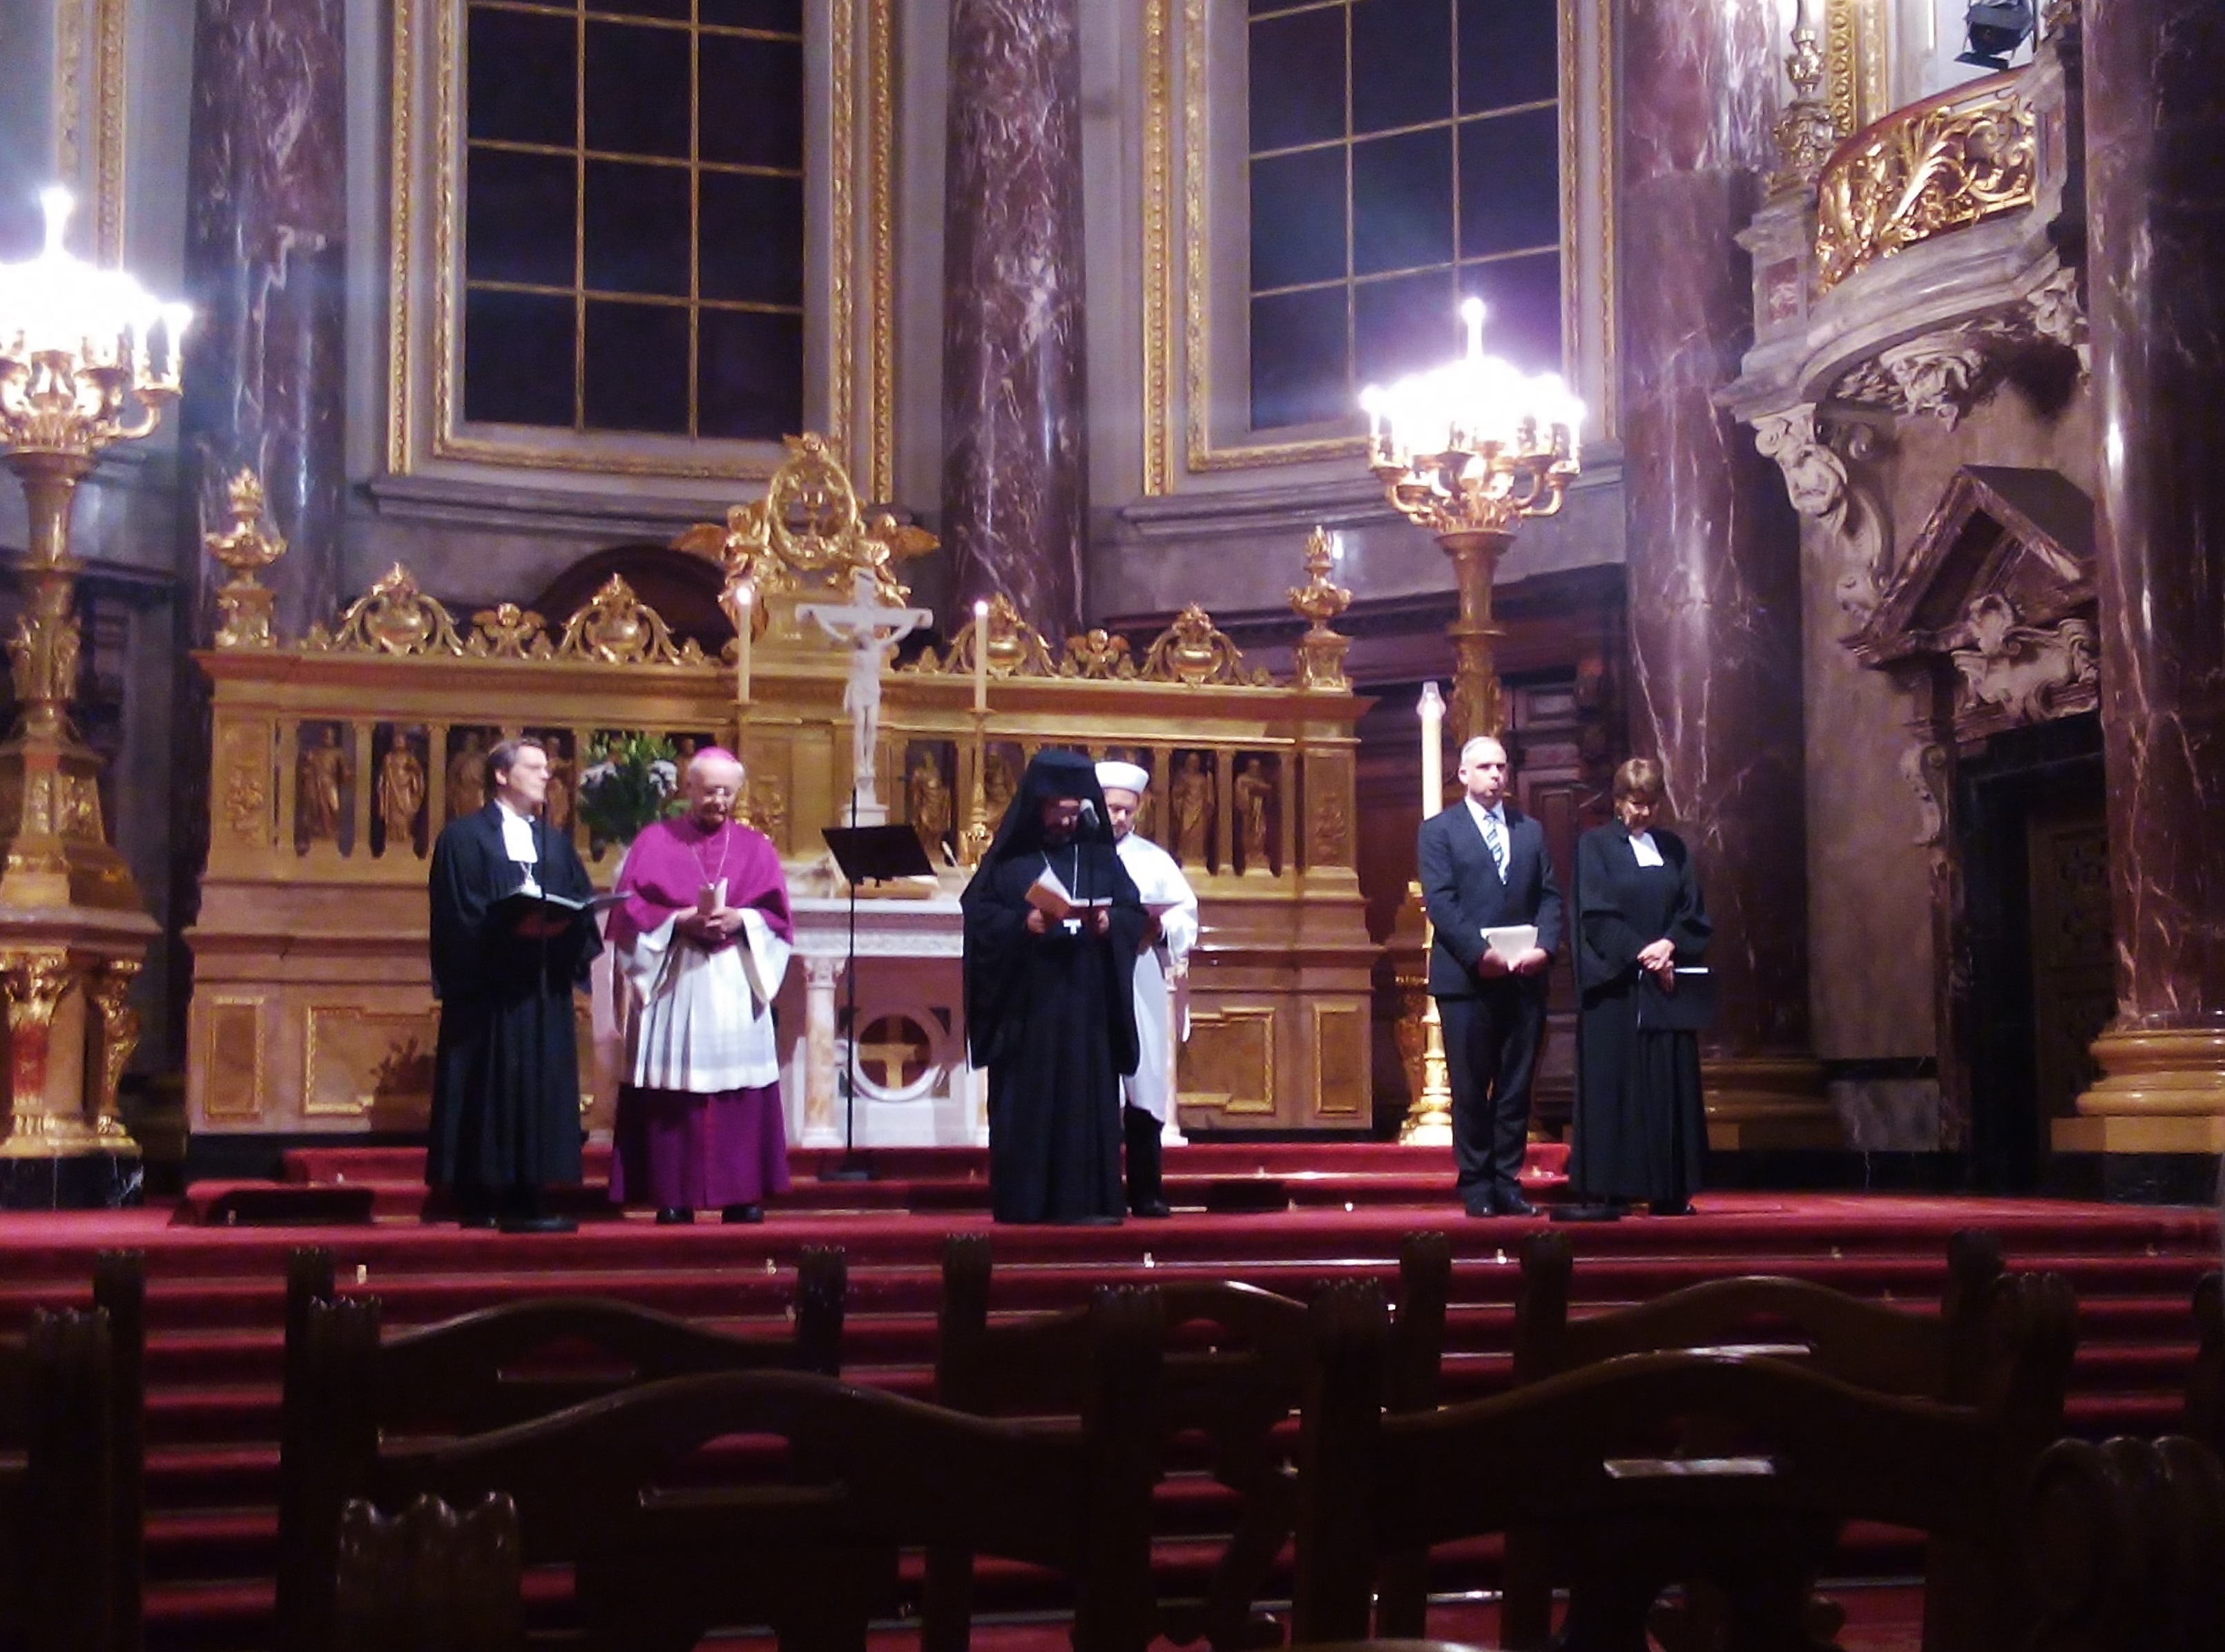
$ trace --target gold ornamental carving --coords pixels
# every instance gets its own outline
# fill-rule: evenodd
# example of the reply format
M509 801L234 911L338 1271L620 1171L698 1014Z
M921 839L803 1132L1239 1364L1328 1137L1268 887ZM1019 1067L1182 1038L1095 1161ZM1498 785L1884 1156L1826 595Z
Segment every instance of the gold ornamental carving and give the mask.
M1123 681L1134 679L1138 673L1128 639L1100 628L1092 628L1081 635L1069 637L1058 669L1062 677L1096 681Z
M542 614L506 600L473 615L474 632L466 643L466 651L474 657L503 659L546 659L553 657L555 650L547 636L546 623Z
M989 599L987 613L980 623L970 619L940 657L932 648L924 650L912 669L924 675L973 674L978 654L986 650L987 676L1000 680L1019 677L1090 677L1094 673L1082 668L1063 672L1040 632L1023 618L1004 593ZM1093 648L1086 638L1073 640Z
M1816 249L1818 290L1828 291L1858 270L1928 239L2032 205L2037 196L2037 120L2015 87L2013 71L1899 111L1843 143L1825 168L1819 186Z
M570 617L555 651L558 658L626 664L703 665L709 663L694 639L676 646L666 621L652 608L641 603L624 578L614 573L583 607Z
M19 721L22 732L46 738L66 738L68 728L67 708L74 696L80 658L81 637L73 605L73 580L67 574L52 577L53 570L32 569L32 593L8 641L13 689L22 709Z
M9 1132L0 1145L0 1158L47 1158L97 1151L105 1146L86 1117L81 1099L67 1093L68 1063L57 1063L55 1044L63 1002L79 984L83 970L62 947L11 949L0 952L0 991L6 998L10 1046Z
M436 600L425 594L406 568L398 562L342 613L336 630L327 634L321 626L313 626L301 645L308 651L366 652L398 656L432 654L463 655L465 650L449 612Z
M141 1039L140 1016L129 1000L143 967L139 959L112 957L98 973L88 978L87 990L98 1022L98 1064L92 1128L105 1147L114 1152L136 1153L139 1150L122 1121L119 1102L121 1079Z
M725 527L699 524L675 539L675 547L714 557L726 568L729 591L746 581L762 600L808 593L850 598L859 569L872 575L878 604L903 607L910 591L895 578L893 564L936 548L935 537L882 512L867 520L847 473L822 436L810 433L787 439L788 457L771 477L764 499L739 504L730 510Z
M1138 676L1144 681L1179 683L1187 686L1270 686L1271 679L1264 669L1247 668L1235 643L1215 626L1201 604L1190 603L1178 614L1171 626L1151 644Z
M1309 537L1306 550L1307 584L1287 591L1290 607L1312 623L1294 647L1298 686L1308 691L1347 693L1351 689L1342 666L1350 641L1330 629L1330 623L1348 609L1353 595L1349 588L1336 585L1330 577L1335 562L1335 542L1326 529L1317 525Z
M1772 128L1779 166L1768 184L1772 198L1799 194L1814 187L1843 132L1831 108L1819 94L1825 78L1825 59L1816 32L1803 15L1791 34L1792 48L1784 60L1786 73L1795 92Z
M205 547L233 576L214 594L219 616L213 643L219 650L273 648L276 642L271 620L276 593L259 583L257 575L287 554L288 543L267 525L266 496L263 482L251 469L242 468L229 483L230 525L224 531L204 534Z

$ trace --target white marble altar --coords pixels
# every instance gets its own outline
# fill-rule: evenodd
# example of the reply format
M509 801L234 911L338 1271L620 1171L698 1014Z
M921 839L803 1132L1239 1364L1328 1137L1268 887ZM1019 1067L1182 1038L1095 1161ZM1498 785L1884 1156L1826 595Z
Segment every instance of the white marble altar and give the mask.
M932 899L862 899L857 908L856 1147L980 1146L986 1142L986 1079L966 1062L963 1012L961 915L955 896L947 892ZM783 1074L783 1094L790 1144L807 1149L843 1147L845 1122L840 1076L842 1052L838 1036L848 952L849 901L838 896L798 896L791 901L796 929L794 963L777 1003Z

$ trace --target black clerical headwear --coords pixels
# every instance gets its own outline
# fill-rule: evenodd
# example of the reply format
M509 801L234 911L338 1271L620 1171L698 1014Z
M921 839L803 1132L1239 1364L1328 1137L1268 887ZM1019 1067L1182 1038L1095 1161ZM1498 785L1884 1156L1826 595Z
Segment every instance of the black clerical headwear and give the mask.
M1037 854L1043 848L1041 819L1043 803L1053 798L1077 798L1084 804L1082 817L1070 842L1112 844L1114 840L1093 761L1083 753L1048 748L1034 754L1007 809L983 864L990 867L1018 854Z

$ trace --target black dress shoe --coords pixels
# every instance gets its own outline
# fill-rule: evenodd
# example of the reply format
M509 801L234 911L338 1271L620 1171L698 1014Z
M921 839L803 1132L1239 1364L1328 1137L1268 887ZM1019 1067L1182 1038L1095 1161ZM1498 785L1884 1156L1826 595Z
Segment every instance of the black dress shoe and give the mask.
M504 1216L496 1225L504 1234L561 1234L576 1232L577 1222L571 1217L557 1215L536 1214Z
M1133 1214L1138 1217L1154 1219L1168 1218L1171 1214L1170 1206L1163 1199L1152 1199L1138 1204L1132 1207Z
M464 1213L459 1218L459 1227L467 1229L492 1229L497 1227L498 1219L491 1211L475 1210Z
M1493 1201L1498 1215L1514 1217L1536 1217L1540 1212L1516 1189L1501 1189L1493 1193Z
M1464 1193L1463 1204L1467 1215L1472 1218L1487 1218L1495 1217L1499 1213L1495 1201L1487 1189Z
M692 1208L683 1206L661 1207L657 1211L656 1218L656 1225L686 1225L694 1223L695 1213Z
M761 1204L754 1202L726 1205L722 1211L722 1222L731 1224L760 1224L764 1219L764 1213Z
M1653 1201L1649 1203L1648 1209L1651 1215L1658 1217L1670 1217L1689 1216L1694 1214L1694 1210L1689 1200L1680 1200L1671 1201Z

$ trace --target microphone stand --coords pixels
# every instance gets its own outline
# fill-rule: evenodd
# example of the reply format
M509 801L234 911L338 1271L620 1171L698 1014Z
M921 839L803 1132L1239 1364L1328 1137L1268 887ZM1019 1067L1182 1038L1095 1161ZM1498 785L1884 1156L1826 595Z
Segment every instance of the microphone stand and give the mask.
M871 1162L859 1159L855 1145L857 972L857 932L858 894L856 880L847 879L847 931L845 980L845 1004L841 1020L844 1054L840 1078L846 1115L844 1154L840 1162L833 1167L822 1166L817 1176L821 1182L863 1182L876 1179ZM858 791L853 782L850 803L850 827L857 827Z

